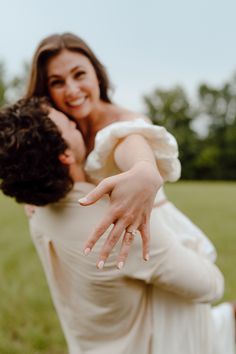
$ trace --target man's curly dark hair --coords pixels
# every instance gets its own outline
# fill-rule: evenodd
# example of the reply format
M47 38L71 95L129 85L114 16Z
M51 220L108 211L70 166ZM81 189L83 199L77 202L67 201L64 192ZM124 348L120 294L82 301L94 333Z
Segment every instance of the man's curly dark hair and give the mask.
M17 202L32 204L40 206L55 202L65 196L73 186L73 182L70 176L68 166L63 165L59 159L59 155L66 150L68 146L54 122L48 117L49 107L45 99L33 98L26 100L20 100L15 104L1 109L0 116L0 187L4 194L15 198Z

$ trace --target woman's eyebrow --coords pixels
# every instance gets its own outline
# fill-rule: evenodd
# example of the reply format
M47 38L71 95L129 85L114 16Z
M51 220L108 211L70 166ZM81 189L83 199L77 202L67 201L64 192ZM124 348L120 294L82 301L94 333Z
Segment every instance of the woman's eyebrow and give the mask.
M72 73L79 69L86 69L82 66L84 65L77 65L73 67L72 67L69 72ZM57 78L62 76L61 74L53 73L50 75L48 75L48 79L55 78L55 77Z
M71 69L70 72L73 72L79 69L85 69L83 65L77 65Z

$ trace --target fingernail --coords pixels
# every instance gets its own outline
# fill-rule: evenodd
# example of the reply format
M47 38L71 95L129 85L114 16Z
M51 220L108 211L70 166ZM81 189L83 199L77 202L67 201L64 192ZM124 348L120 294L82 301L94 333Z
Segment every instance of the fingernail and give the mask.
M84 250L84 254L87 255L90 253L91 249L89 248L87 248Z
M99 261L98 265L97 266L98 269L102 269L104 266L104 261Z
M83 204L84 203L88 202L88 199L85 197L78 199L78 202Z
M118 269L120 269L120 271L123 267L124 265L124 261L123 263L122 261L118 263Z
M149 261L150 257L149 254L146 254L145 257L145 261Z

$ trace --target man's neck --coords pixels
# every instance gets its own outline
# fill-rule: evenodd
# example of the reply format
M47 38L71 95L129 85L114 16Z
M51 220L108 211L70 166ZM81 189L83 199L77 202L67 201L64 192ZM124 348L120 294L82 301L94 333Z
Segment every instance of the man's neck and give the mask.
M74 182L82 182L86 181L85 174L83 169L81 165L78 165L74 164L70 166L70 174Z

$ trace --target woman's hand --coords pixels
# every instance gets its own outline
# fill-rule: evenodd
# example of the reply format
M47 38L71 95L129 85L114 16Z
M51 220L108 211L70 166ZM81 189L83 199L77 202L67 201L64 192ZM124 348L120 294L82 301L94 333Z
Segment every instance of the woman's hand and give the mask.
M103 266L111 251L121 237L123 236L121 248L117 261L117 266L120 270L122 268L128 255L131 245L137 230L138 230L142 239L143 249L143 256L144 260L149 260L149 243L150 235L149 228L150 216L156 194L163 182L161 177L156 167L149 161L139 161L128 171L105 179L92 191L78 202L85 206L93 204L106 194L110 194L110 206L105 216L101 222L96 228L85 244L85 254L89 253L97 241L104 233L112 223L114 225L105 242L101 250L97 265L100 270Z

